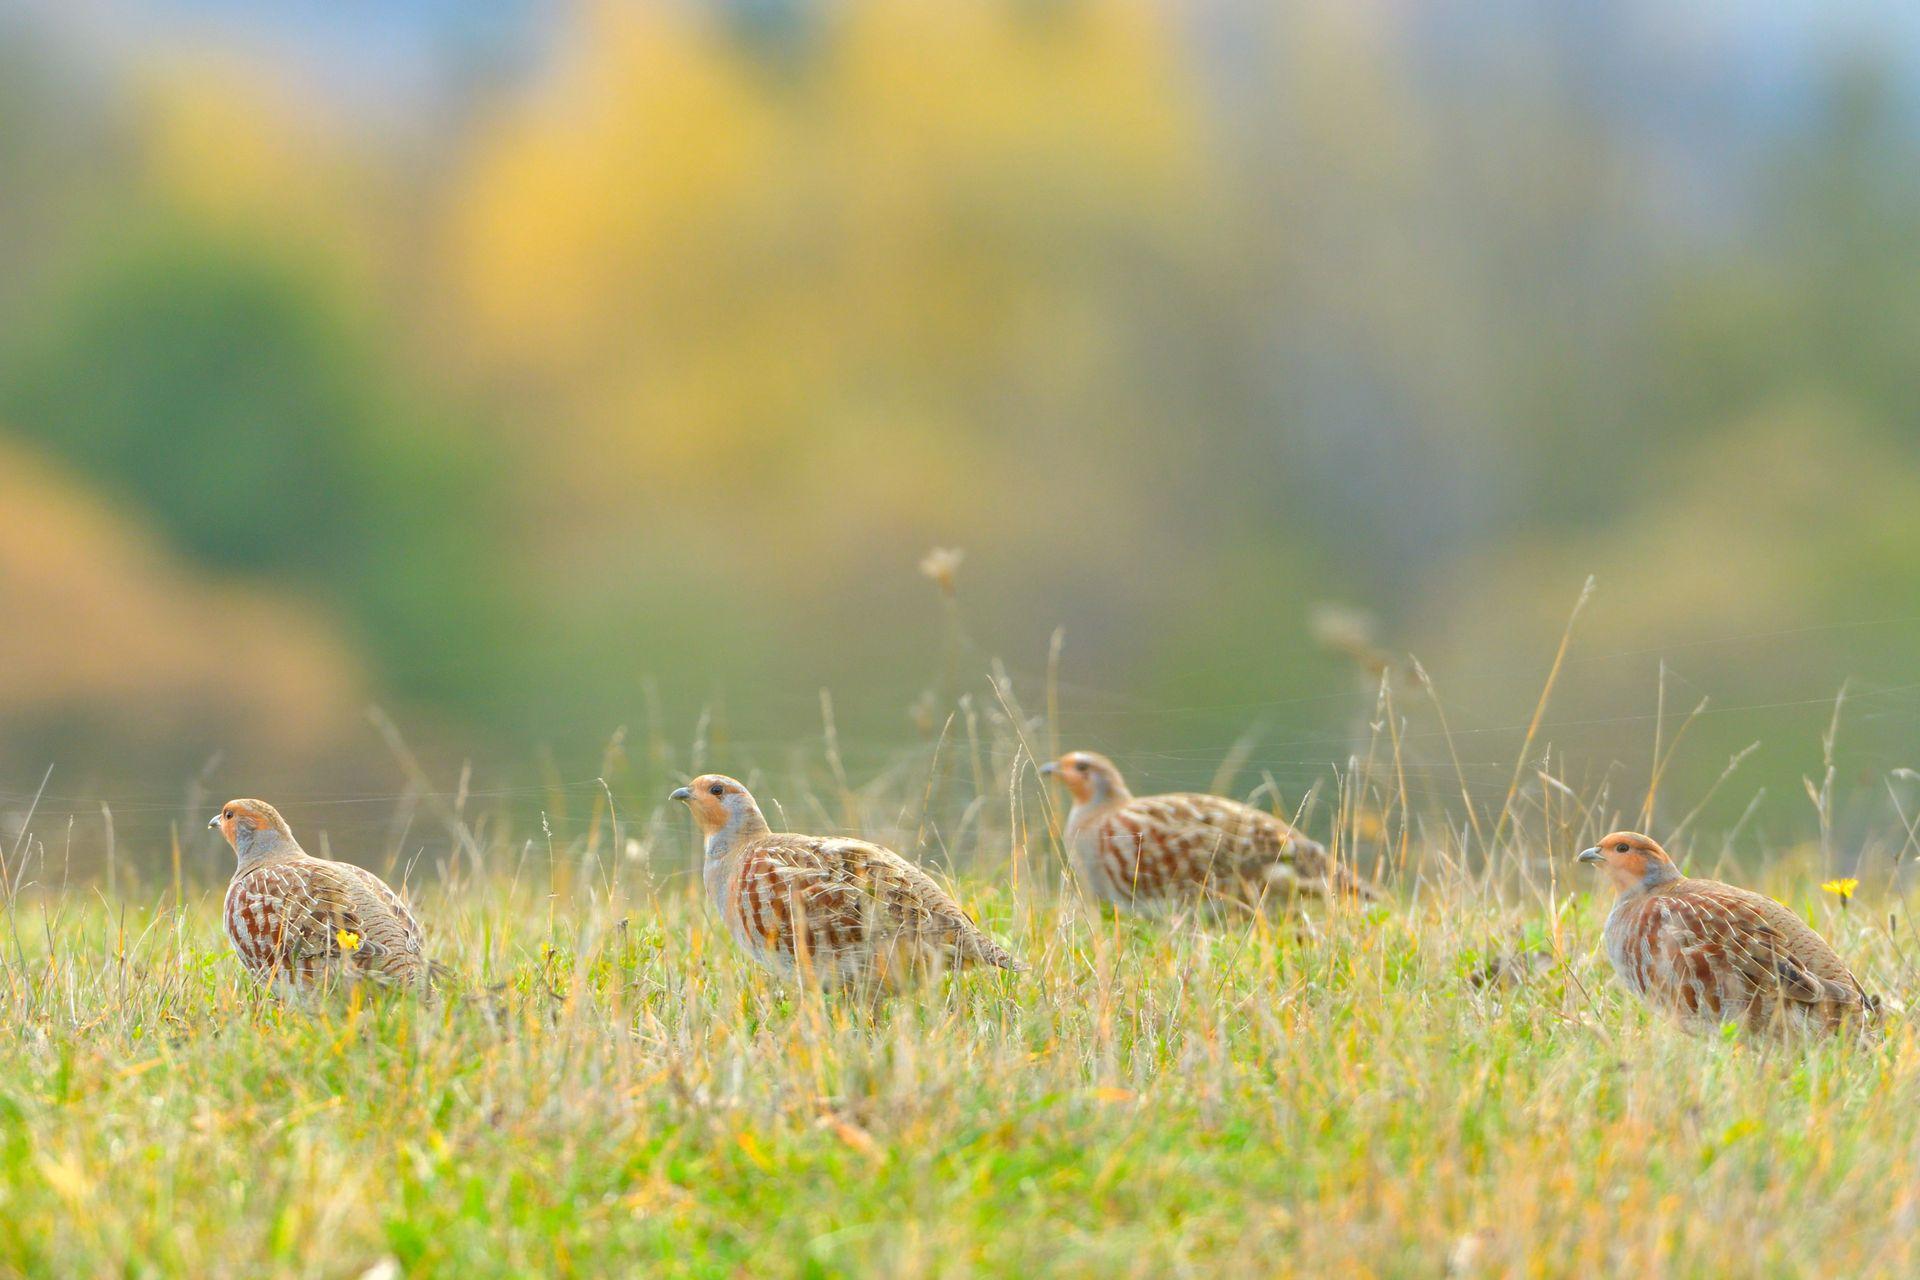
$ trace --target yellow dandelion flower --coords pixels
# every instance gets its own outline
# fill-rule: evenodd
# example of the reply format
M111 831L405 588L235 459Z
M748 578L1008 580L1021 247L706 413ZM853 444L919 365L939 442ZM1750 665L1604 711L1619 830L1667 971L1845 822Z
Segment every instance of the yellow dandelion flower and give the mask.
M1823 883L1821 887L1823 891L1837 896L1844 908L1860 883L1857 878L1837 878Z
M341 929L337 931L337 941L342 951L350 954L358 950L362 940L360 934L351 930Z

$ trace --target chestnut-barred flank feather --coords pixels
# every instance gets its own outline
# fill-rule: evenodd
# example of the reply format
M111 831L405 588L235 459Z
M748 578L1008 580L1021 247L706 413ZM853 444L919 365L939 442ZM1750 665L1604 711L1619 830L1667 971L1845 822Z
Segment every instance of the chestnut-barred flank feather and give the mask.
M230 801L208 825L220 830L235 850L239 862L226 896L223 916L227 935L247 971L265 984L300 990L361 979L396 986L424 984L432 968L424 956L422 930L402 898L375 874L355 865L313 857L301 848L274 807L257 800Z
M736 941L760 964L784 976L808 975L826 987L872 982L894 987L939 969L981 965L1021 971L1027 968L987 935L929 874L892 851L864 840L772 833L752 797L740 783L720 775L705 775L673 795L689 803L707 843L704 879L709 896Z
M1274 815L1232 799L1189 792L1134 798L1112 761L1093 752L1073 752L1042 768L1069 788L1075 802L1066 822L1065 841L1077 874L1095 897L1127 908L1202 898L1253 905L1290 902L1297 898L1345 897L1369 902L1383 899L1383 891L1331 858L1326 849Z
M1766 896L1720 882L1683 876L1657 842L1637 833L1619 831L1580 855L1581 861L1600 866L1621 891L1603 932L1609 960L1624 984L1652 1007L1697 1032L1733 1022L1755 1033L1828 1032L1871 1018L1879 1007L1829 945L1794 912Z

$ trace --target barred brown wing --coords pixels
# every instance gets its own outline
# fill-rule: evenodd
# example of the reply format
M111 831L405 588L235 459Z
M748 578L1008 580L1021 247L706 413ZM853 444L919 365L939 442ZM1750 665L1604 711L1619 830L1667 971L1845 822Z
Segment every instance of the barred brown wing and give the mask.
M901 945L923 950L952 952L957 958L1015 967L1010 958L985 936L929 874L886 849L861 841L775 834L749 845L729 886L729 910L746 940L782 957L797 959L803 954L818 965L860 966Z
M1379 897L1379 891L1343 868L1333 867L1324 848L1270 813L1226 798L1191 792L1133 799L1104 817L1092 833L1101 871L1124 899L1139 900L1217 896L1248 902L1336 892L1370 899Z
M414 981L425 974L420 928L397 894L365 869L303 856L275 861L238 872L230 885L225 906L226 933L245 967L260 979L309 985L330 973L386 981Z
M1716 882L1690 880L1626 905L1609 924L1609 948L1625 982L1652 1004L1685 1020L1739 1020L1761 1025L1783 1010L1822 1025L1871 1006L1862 989L1830 946L1786 908L1758 894Z

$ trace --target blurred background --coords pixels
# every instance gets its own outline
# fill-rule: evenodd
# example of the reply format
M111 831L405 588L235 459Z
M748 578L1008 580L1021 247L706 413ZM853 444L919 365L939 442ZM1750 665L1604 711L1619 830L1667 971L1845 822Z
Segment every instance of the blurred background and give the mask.
M1578 788L1611 778L1633 805L1684 716L1705 700L1663 779L1661 810L1793 837L1817 826L1806 784L1832 787L1882 820L1920 750L1920 9L1865 0L1591 2L1002 0L960 6L857 0L544 4L507 0L260 4L241 0L0 0L0 791L21 810L51 763L48 812L174 815L186 787L300 801L393 790L401 769L366 710L377 703L447 786L465 760L498 785L589 784L618 728L723 766L823 747L822 689L855 781L935 737L959 699L990 708L989 662L1038 710L1057 629L1060 725L1070 744L1108 749L1147 785L1201 785L1232 747L1293 798L1362 744L1384 679L1415 782L1499 801L1582 584L1595 579L1531 755ZM1411 653L1445 706L1450 751Z

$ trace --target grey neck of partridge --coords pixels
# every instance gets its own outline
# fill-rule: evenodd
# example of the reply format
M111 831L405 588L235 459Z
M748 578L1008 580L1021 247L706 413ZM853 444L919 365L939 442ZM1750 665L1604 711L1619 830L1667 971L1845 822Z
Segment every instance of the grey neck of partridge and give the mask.
M1632 893L1645 893L1682 879L1681 873L1671 861L1649 859L1644 876L1625 892Z
M235 850L239 863L243 866L275 856L302 852L300 847L290 834L273 827L251 828L241 827L236 830Z
M707 837L705 851L708 859L719 859L727 857L742 840L767 833L770 829L756 803L748 800L729 809L728 822Z
M1093 816L1124 803L1132 798L1124 783L1117 778L1104 774L1094 774L1089 779L1089 791L1086 799L1076 799L1068 815L1069 826L1078 826Z

